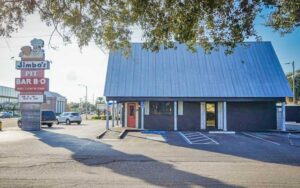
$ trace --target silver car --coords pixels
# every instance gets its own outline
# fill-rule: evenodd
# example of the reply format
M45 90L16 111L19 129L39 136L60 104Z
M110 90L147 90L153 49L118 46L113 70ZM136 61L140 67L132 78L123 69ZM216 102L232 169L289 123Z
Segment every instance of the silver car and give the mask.
M57 124L63 123L67 123L65 124L70 125L72 123L77 123L78 125L81 124L82 120L82 119L79 113L75 112L63 112L61 115L57 116Z

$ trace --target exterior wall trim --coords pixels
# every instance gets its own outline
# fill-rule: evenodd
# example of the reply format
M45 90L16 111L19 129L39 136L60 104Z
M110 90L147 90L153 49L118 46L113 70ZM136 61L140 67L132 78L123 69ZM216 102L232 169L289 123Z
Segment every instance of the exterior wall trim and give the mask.
M141 128L143 131L144 127L144 121L145 107L145 103L146 102L142 101L140 107L141 105Z
M177 131L178 130L177 123L177 113L178 115L177 110L177 101L174 101L174 131Z
M201 122L200 129L205 130L206 128L206 109L205 111L206 107L205 108L206 103L205 102L201 102L200 105L201 110L199 111L201 111L200 118Z
M106 100L115 100L119 102L127 102L146 101L191 101L198 102L196 101L203 102L213 102L222 101L241 102L255 102L262 101L260 102L268 101L285 102L285 97L116 97L110 96L106 98L108 99Z
M124 107L125 105L124 110L124 126L127 127L128 127L128 123L127 120L128 122L128 118L127 115L128 117L127 108L127 103L125 103Z
M136 111L135 116L136 114L135 119L136 123L135 121L135 127L138 128L139 126L139 107L138 109L139 103L137 102L135 103L136 107Z
M223 130L226 131L227 131L227 102L223 102Z
M286 102L282 102L282 124L281 128L282 126L282 131L286 131L286 127L285 122L286 116L285 112L286 114L285 103Z
M218 107L217 110L218 108L218 113L217 113L218 115L217 120L218 118L218 122L217 126L218 124L218 129L221 130L223 129L224 125L224 120L223 115L224 117L223 108L223 102L219 102L217 103Z

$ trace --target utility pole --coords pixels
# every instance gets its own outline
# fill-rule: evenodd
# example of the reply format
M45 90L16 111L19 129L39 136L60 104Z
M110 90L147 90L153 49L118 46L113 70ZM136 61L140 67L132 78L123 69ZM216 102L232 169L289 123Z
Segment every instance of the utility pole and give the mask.
M292 66L292 75L293 89L293 104L296 104L296 100L295 85L295 62L294 61L286 63L287 64L291 64Z
M79 109L80 115L82 112L82 98L80 98Z
M96 103L94 99L95 94L93 92L92 105L95 106L96 106ZM91 107L90 110L91 112Z
M80 86L85 87L86 92L85 99L85 107L86 121L88 119L87 116L88 107L87 104L88 106L87 102L87 98L88 92L87 85L81 84L77 84Z
M295 63L293 60L292 64L293 70L293 103L296 104L296 100L295 85Z

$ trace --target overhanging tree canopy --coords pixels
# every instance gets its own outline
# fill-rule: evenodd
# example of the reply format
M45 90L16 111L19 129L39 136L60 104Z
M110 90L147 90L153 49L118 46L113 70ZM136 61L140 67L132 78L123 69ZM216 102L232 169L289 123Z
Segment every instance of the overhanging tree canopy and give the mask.
M153 50L159 50L161 45L167 48L174 47L174 41L187 44L192 51L195 45L201 45L207 52L221 45L226 45L229 52L235 47L237 43L242 42L250 37L260 38L254 28L254 21L264 8L268 8L269 12L266 18L266 24L283 34L291 32L300 24L300 0L236 0L168 0L59 0L55 1L49 0L0 0L0 36L4 36L8 37L19 28L23 26L26 16L32 14L37 10L40 15L42 20L48 25L52 25L66 43L74 38L77 40L79 47L86 46L93 40L97 45L111 50L124 49L125 51L129 49L133 26L141 29L145 43L144 47Z

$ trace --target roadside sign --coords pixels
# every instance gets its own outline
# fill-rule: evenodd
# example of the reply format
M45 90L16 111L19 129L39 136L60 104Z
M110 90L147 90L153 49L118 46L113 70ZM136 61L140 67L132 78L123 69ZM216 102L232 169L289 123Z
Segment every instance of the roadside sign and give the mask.
M19 55L21 60L15 62L15 66L17 70L21 70L21 78L15 78L15 90L20 92L18 99L20 103L20 109L22 116L22 130L40 130L41 120L40 109L41 111L41 104L45 102L46 98L44 95L44 92L49 90L49 79L43 77L45 76L44 72L46 69L50 69L50 61L45 60L44 46L44 42L42 39L38 39L34 38L36 39L31 40L31 46L23 46Z
M103 111L105 110L106 106L105 104L97 104L96 107L98 110Z
M30 70L32 69L22 69L21 72L21 78L44 78L44 70L38 69Z
M47 78L16 78L15 81L15 90L21 92L33 92L48 91L49 87L49 79Z
M22 95L20 94L18 98L20 103L43 103L44 101L44 95Z
M16 68L17 70L28 69L50 69L50 61L16 61Z

